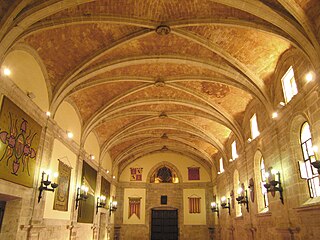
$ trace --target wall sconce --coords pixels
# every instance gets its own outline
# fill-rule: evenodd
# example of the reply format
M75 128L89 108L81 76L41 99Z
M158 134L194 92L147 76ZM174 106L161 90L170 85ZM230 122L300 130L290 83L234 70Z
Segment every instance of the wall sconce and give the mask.
M240 204L244 204L246 207L248 213L249 211L248 198L247 194L247 190L244 190L244 185L243 183L239 189L238 188L237 194L238 192L238 197L236 199L239 205Z
M113 212L117 210L117 201L113 200L110 201L109 212L109 216L111 216L111 212Z
M219 217L219 208L217 203L215 202L211 202L211 211L213 212L217 212L217 216Z
M58 184L50 181L50 177L51 171L49 170L45 171L43 171L41 177L41 183L39 189L38 202L39 204L41 197L42 199L42 192L45 191L50 191L54 192L54 189L58 187ZM53 177L56 178L58 177L58 173L54 173ZM50 187L49 185L51 185L51 189Z
M226 199L226 198L224 195L221 199L221 206L224 210L225 209L227 208L230 216L231 213L230 210L230 198Z
M100 208L104 208L106 205L106 197L104 196L99 196L101 197L97 197L96 213L96 214L98 213L98 209Z
M314 160L316 161L311 162L311 165L318 170L318 174L320 174L320 161L318 160Z
M281 185L280 174L280 172L274 169L270 168L268 169L270 170L265 173L266 180L266 184L264 184L264 186L267 190L267 192L272 192L270 193L274 196L276 191L278 191L280 195L280 199L282 204L284 204L283 197L283 189Z
M84 201L88 198L88 194L87 194L89 189L85 185L81 185L83 186L77 188L76 204L76 209L77 209L79 205L79 201Z

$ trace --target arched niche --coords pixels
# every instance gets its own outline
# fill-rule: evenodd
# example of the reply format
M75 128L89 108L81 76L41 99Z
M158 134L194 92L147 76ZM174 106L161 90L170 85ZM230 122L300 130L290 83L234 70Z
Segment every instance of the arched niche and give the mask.
M32 99L32 100L38 107L44 111L48 111L49 107L49 92L50 86L47 85L45 77L46 76L44 67L41 67L42 65L39 58L33 54L33 51L17 50L12 50L6 57L1 67L8 67L11 71L10 77L15 84Z
M80 144L81 134L81 122L79 117L76 111L73 106L69 103L65 101L60 105L55 114L54 119L60 127L66 131L66 132L69 131L73 133L73 140L79 144Z
M100 147L99 144L98 140L94 132L91 132L86 139L84 144L84 148L87 153L95 157L93 158L95 159L90 159L92 160L99 164Z

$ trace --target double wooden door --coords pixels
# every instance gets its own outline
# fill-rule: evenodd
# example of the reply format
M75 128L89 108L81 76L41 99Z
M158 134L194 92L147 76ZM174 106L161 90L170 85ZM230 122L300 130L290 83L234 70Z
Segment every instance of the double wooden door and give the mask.
M151 240L178 240L178 210L152 210L151 231Z

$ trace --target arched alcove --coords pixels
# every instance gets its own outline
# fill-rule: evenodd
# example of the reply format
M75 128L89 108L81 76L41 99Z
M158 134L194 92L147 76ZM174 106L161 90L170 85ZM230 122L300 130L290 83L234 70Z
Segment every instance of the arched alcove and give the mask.
M81 134L81 122L79 117L76 111L73 106L69 103L65 101L58 107L57 112L56 111L54 118L54 119L60 127L66 131L72 132L74 141L75 141L79 144L80 144Z
M9 68L11 71L10 77L15 84L31 98L34 103L38 105L40 109L44 111L48 111L49 107L49 93L48 88L51 89L46 83L45 75L45 70L39 62L40 58L33 55L37 55L31 51L27 51L18 49L10 52L6 57L3 63L3 66Z

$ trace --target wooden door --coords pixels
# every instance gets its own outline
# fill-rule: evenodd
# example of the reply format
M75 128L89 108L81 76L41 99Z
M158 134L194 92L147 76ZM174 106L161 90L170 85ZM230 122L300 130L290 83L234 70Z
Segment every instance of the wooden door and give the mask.
M151 232L151 240L178 240L178 211L176 210L152 210Z

